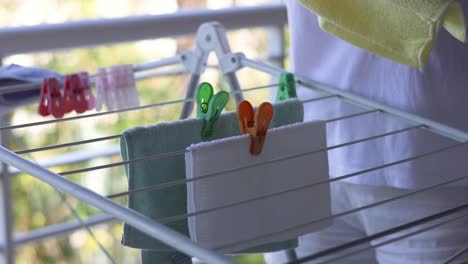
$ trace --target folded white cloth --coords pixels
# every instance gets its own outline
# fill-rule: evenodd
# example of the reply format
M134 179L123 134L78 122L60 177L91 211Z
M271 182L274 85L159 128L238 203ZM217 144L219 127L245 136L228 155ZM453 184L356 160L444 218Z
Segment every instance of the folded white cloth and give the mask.
M326 147L326 138L325 123L321 121L294 124L269 130L261 155L253 156L249 153L250 135L244 135L191 145L185 157L187 178L203 178L187 183L188 214L218 207L224 208L189 217L188 221L191 238L202 245L226 253L233 253L240 250L258 245L297 237L325 227L329 224L328 220L312 224L310 222L330 215L330 193L329 184L322 184L307 188L300 187L329 179L327 151L315 151ZM261 199L232 206L226 206L232 204L263 196L267 196ZM214 176L202 177L215 173L221 173ZM269 196L278 192L283 192L279 195ZM300 189L288 191L296 188Z

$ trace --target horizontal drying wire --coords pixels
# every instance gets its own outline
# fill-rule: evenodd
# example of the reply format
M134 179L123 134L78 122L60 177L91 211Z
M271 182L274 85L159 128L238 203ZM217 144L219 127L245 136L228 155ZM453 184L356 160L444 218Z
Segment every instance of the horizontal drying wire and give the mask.
M468 209L468 203L460 206L443 211L417 220L382 231L338 246L331 248L322 251L308 256L302 257L292 262L287 262L290 264L302 263L324 257L328 255L370 242L374 240L410 229L454 214ZM380 242L362 249L356 250L347 254L321 262L318 263L332 263L337 260L357 254L362 252L368 250L389 244L406 238L418 234L422 233L443 225L463 218L468 216L468 214L464 214L435 224L434 224L416 231L411 232L382 242Z
M71 142L41 147L35 148L26 149L15 151L16 154L25 154L61 148L74 146L81 145L98 142L115 139L120 138L121 134L107 136L90 139ZM369 110L353 114L343 116L326 120L327 123L334 122L341 120L355 117L372 113L382 112L379 110ZM309 103L315 101L331 98L330 96L326 96L326 98L314 98L306 100L300 101L303 103Z
M133 65L133 70L135 74L135 79L143 79L151 77L163 76L176 74L187 73L188 71L182 66L172 66L178 62L174 60L170 61L159 60L159 61L148 62L140 64ZM40 90L42 83L40 82L36 82L34 83L30 83L16 84L5 86L0 87L0 93L21 92L23 91ZM158 70L157 72L153 72L149 74L140 73L144 71L148 71L167 66L171 66L174 68L169 70ZM94 84L96 76L96 74L90 74L89 77L91 84Z
M36 126L57 123L88 118L107 115L113 114L133 111L164 106L194 101L191 97L187 99L182 99L152 104L141 106L127 108L109 111L90 114L58 119L55 119L43 121L27 123L23 124L0 127L0 131L5 130L11 130L16 129ZM238 91L231 91L228 93L233 94L247 92L257 90L278 86L277 82L276 84L272 84L245 89ZM327 98L331 98L328 95Z
M104 112L59 119L43 121L0 127L0 130L9 130L23 128L62 122L105 115L125 112L169 105L170 104L175 104L193 101L193 99L180 99L182 100L177 100L141 106ZM121 135L111 135L113 136L108 136L91 139L59 144L36 148L26 149L15 151L16 154L24 154L60 148L73 146L109 140L118 138ZM361 115L363 115L374 112L379 112L380 110L375 109L350 115L327 120L327 122L332 122ZM246 92L279 86L277 84L273 84L244 89L240 91L235 91L229 93L232 94ZM340 97L337 95L327 95L314 98L303 100L302 103L306 103Z
M332 215L311 221L307 223L291 227L254 238L253 240L265 238L275 235L284 233L307 226L325 221L333 220L333 219L375 207L401 199L427 191L463 180L468 179L468 175L445 181L440 183L417 189L401 195L370 204ZM325 183L330 182L336 178L329 180L293 189L287 190L282 192L255 198L223 206L187 214L182 214L175 216L158 219L155 220L163 224L168 224L192 217L198 215L227 208L232 206L267 198L274 196L283 194L283 193L311 187ZM242 241L216 248L216 250L222 250L234 246L238 246L250 241L251 239L244 241ZM464 208L468 208L468 203Z
M347 175L333 179L327 182L332 182L333 180L337 180L358 175L366 172L386 167L395 165L400 163L405 162L443 151L449 148L455 147L464 144L462 143L457 145L427 153L407 159L401 160L393 163L387 164L374 168L349 175ZM159 158L167 157L175 155L180 155L186 152L184 151L186 150L169 153L165 153L156 156ZM370 140L370 137L365 139L362 139L355 142L350 142L328 148L321 150L322 151L335 148L342 147L349 144L353 144L357 142L361 142L366 140ZM416 128L421 128L425 126L419 125L397 131L389 132L382 135L382 136L392 134L397 132L401 132ZM172 182L163 184L165 188L169 187L176 184L183 184L190 181L186 180L184 181ZM122 196L128 194L132 192L143 191L149 191L146 187L145 190L136 190L124 193L118 194L118 196ZM150 187L153 190L162 188L162 185ZM215 176L213 175L207 175L197 178L198 181L209 176ZM135 161L124 162L118 163L118 165L121 165L132 162L137 162ZM154 157L147 157L139 160L144 160L149 159ZM117 195L110 195L109 198L113 198L117 197ZM109 167L109 165L99 166L99 168ZM369 112L375 112L380 110L370 110ZM300 188L307 188L312 186L303 186ZM376 138L381 136L380 134L376 136L371 138ZM279 160L269 161L272 162L276 162ZM351 115L355 117L355 114ZM315 154L318 151L314 151ZM287 157L290 158L295 158L293 157ZM219 172L215 175L220 174ZM260 163L256 165L261 165ZM320 184L319 182L315 184ZM66 172L62 174L66 174Z
M310 188L320 185L330 183L348 178L354 177L362 174L368 172L373 171L379 169L384 166L389 167L391 164L386 164L376 167L362 171L357 172L348 174L343 176L335 177L330 179L317 182L293 188L270 194L259 196L241 201L236 202L195 212L194 213L177 215L162 219L158 219L164 223L168 221L176 221L184 219L201 214L205 214L211 212L232 207L243 204L245 204L260 200L268 199L277 196ZM468 177L467 175L462 177L449 180L440 184L433 185L430 189L436 188L440 186L459 181ZM199 177L195 180L187 181L184 182L191 182L200 180L215 176L221 173L214 173L212 174L206 175ZM419 193L420 191L418 189L411 194ZM409 194L404 194L400 196L405 198ZM258 164L247 166L252 167L258 166ZM239 169L234 169L228 171L238 171ZM161 189L169 188L165 186ZM245 167L239 168L243 169L247 167ZM434 154L435 152L429 153Z
M168 182L162 184L135 189L127 191L106 196L108 198L114 198L131 194L132 193L148 191L154 191L175 186L178 185L213 177L225 172L213 173L215 174L204 175L196 178L184 179ZM402 129L381 134L366 138L348 142L341 144L316 150L312 152L303 154L306 155L315 154L324 151L332 150L338 148L367 141L370 140L403 132L415 129L422 127L422 125L418 125ZM182 155L186 153L186 150L180 150L178 151L160 154L135 160L137 162L152 159L158 159L170 157L173 157L177 155ZM298 156L293 156L291 157L287 157L275 160L271 160L264 163L253 165L251 166L257 166L269 163L295 158ZM123 165L131 163L131 161L124 161L118 165ZM63 175L65 174L57 173ZM238 170L243 169L239 168Z
M43 151L60 148L92 143L114 139L118 138L122 135L118 134L119 135L114 135L85 140L77 141L66 143L47 146L35 148L26 149L15 151L16 154L25 154L35 152ZM14 129L34 126L47 124L59 122L65 119L61 119L57 120L51 120L25 124L17 125L6 127L0 127L0 129ZM137 107L140 109L131 109L134 110L138 110L146 108L157 107L164 106L170 104L184 103L189 101L193 101L193 99L185 99L172 101ZM252 88L247 88L240 91L229 92L230 94L244 92L249 92L278 86L277 82L276 84L272 84L254 87ZM318 100L328 99L335 96L324 96L326 97L321 97L309 99L304 101L306 103ZM124 112L130 108L125 109L121 109L121 110L105 112L106 113L117 113ZM90 115L86 115L86 117L92 117L96 116L94 113ZM77 118L72 116L73 120ZM83 116L76 116L81 117Z
M422 188L394 197L387 199L374 203L359 207L346 211L311 221L307 223L291 227L281 230L273 232L269 234L259 236L255 238L255 240L260 239L271 237L271 236L286 233L307 226L325 221L329 221L339 217L345 216L350 214L382 205L391 202L413 195L426 191L457 182L468 178L468 174L464 176L460 177L440 183L436 184L426 187ZM247 240L241 241L220 247L216 248L216 250L221 250L235 246L238 246L251 241L251 239ZM162 220L156 220L166 224L173 222L165 222L163 218Z
M459 216L443 221L409 233L381 242L377 243L361 249L350 252L351 253L344 254L334 258L328 259L325 261L316 264L332 263L336 263L335 261L348 257L359 254L365 251L373 249L389 244L402 240L415 235L423 233L449 223L459 220L463 218L468 217L468 213L463 215ZM324 255L324 256L335 253L336 251L340 251L342 249L337 249L337 250ZM444 262L444 264L452 261L449 259ZM291 264L295 264L298 262L296 261L288 263ZM304 261L298 260L302 263ZM361 242L366 244L367 242ZM456 254L461 253L461 251ZM460 256L461 254L457 256L456 257ZM357 247L357 242L356 245Z
M24 154L43 151L55 149L80 145L115 139L119 138L122 135L118 134L119 135L114 135L101 137L90 139L71 142L35 148L26 149L15 151L16 154ZM368 112L362 112L354 114L347 116L340 117L333 119L327 120L327 122L331 122L353 117L366 114L373 112L378 112L381 110L371 110ZM324 97L319 97L305 100L301 101L304 103L308 103L321 100L332 98L337 96L322 96ZM244 91L252 91L250 90L244 89Z
M61 148L74 146L81 145L98 142L115 139L120 138L121 134L117 135L113 135L109 136L101 137L85 140L78 141L47 146L35 148L25 149L17 151L14 152L17 154L30 154L30 153L43 151Z
M156 220L162 223L166 224L189 218L190 217L215 211L246 203L269 198L291 192L313 187L322 184L336 181L362 174L362 170L361 172L352 173L347 175L315 183L283 191L246 200L217 207L199 211L188 214L182 214ZM382 205L386 203L394 201L429 190L460 181L464 179L468 179L468 175L453 179L426 187L418 189L414 191L378 202L333 215L323 218L315 220L303 225L297 226L266 235L266 237L270 236L274 234L288 232L288 231L303 227L305 225L315 224L319 222L326 221L362 210L363 210ZM402 161L398 161L391 164L385 164L378 167L365 170L367 172L392 165ZM451 147L419 155L418 158L446 150ZM243 241L232 245L226 245L225 247L237 246L248 241ZM464 145L461 143L455 146ZM190 181L185 180L182 183ZM214 176L212 175L204 175L207 176ZM180 184L181 180L177 183ZM263 236L259 238L265 237Z
M443 262L443 264L447 264L451 263L460 257L466 254L467 252L468 254L468 246L464 248L457 252L453 255Z
M242 201L237 203L215 208L202 211L196 212L189 214L185 214L157 220L161 222L166 223L176 221L192 216L205 213L216 210L218 210L229 207L239 204L250 202L257 200L268 198L273 196L280 195L284 193L298 190L312 187L321 184L331 182L358 175L363 172L355 173L336 178L321 182L319 182L306 186L302 186L298 188L287 190L280 193L276 193L271 195L254 198L246 201ZM463 176L465 177L458 178L417 190L413 192L409 193L377 203L339 214L330 217L338 217L361 210L362 210L383 204L387 202L393 201L397 199L401 199L410 195L413 195L420 192L435 188L458 181L463 179L468 178L468 176ZM438 150L431 153L423 154L419 157L426 156L429 154L433 154L442 150ZM322 221L329 220L329 218L325 218L314 221L314 222L318 222ZM387 164L379 167L388 166L395 164ZM178 184L183 183L189 181L179 181ZM312 222L308 224L313 224ZM299 228L298 226L294 228ZM373 169L369 169L368 171Z
M88 118L113 114L133 111L162 106L168 105L189 102L194 100L192 99L182 99L166 102L157 103L143 106L133 107L128 108L109 111L77 116L65 118L42 121L15 125L0 127L0 131L5 130L9 130L23 128L36 126L63 122Z
M377 113L382 112L381 110L377 109L374 109L370 110L347 115L325 120L326 123L329 123L338 121L351 118L356 117L373 113Z
M162 158L175 156L184 154L186 150L177 151L148 156L142 158L125 161L120 162L110 163L103 165L74 170L66 171L58 173L63 176L68 175L98 170L108 168L120 166L127 164L139 162L146 160L153 159L151 160ZM358 113L335 118L329 120L325 120L325 122L334 122L345 119L355 117L372 113L380 112L380 110L371 110ZM417 127L422 127L421 125Z

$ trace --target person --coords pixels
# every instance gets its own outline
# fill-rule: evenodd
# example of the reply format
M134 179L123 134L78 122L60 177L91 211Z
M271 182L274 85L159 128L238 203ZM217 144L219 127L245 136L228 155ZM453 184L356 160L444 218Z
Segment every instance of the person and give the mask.
M291 42L291 71L296 74L435 121L463 131L468 131L468 46L452 37L445 30L440 30L428 62L422 69L415 68L395 62L352 45L321 30L317 21L318 17L295 0L288 0L287 5ZM460 143L422 128L382 113L370 113L329 123L327 127L327 140L329 146L401 129L408 130L329 151L330 177L336 177L423 154ZM468 165L465 159L468 155L468 146L460 145L434 154L331 183L332 197L332 213L336 214L408 193L426 187L464 176L468 174ZM325 229L300 237L296 252L299 258L333 247L464 204L468 203L468 183L465 179L398 199L391 202L334 219L333 223ZM331 263L441 263L468 245L468 216L393 243L336 260ZM367 110L335 98L312 102L305 105L305 120L332 118ZM286 252L265 254L266 263L285 263ZM437 223L437 221L407 231L376 240L352 249L363 249L390 238ZM304 99L321 95L303 87L298 89L298 97ZM342 251L307 263L330 260L350 251ZM464 12L468 14L468 2L461 1ZM456 260L468 262L468 253ZM450 219L468 212L462 212L442 220Z

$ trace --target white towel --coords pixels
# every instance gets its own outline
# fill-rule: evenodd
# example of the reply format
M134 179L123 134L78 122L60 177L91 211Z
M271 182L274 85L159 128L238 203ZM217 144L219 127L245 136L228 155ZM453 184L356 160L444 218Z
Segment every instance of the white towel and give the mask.
M317 121L291 125L269 130L261 155L253 156L249 153L250 135L245 135L196 144L189 147L185 157L187 178L195 178L215 173L222 172L221 174L188 183L188 214L288 190L329 179L327 151L318 151L312 154L303 155L326 147L325 122ZM226 253L233 253L240 250L262 244L294 238L328 226L329 221L310 224L311 221L331 215L329 184L322 184L313 187L287 192L280 195L224 208L223 209L189 217L189 229L191 238L202 245ZM251 165L293 156L295 157L256 166ZM249 166L245 169L228 172L223 171Z

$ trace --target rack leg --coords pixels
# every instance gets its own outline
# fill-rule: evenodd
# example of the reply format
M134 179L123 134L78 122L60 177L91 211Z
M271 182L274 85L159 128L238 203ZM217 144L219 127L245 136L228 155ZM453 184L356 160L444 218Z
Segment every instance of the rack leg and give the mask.
M1 163L0 203L0 242L3 246L3 253L1 258L0 263L13 264L14 262L14 248L12 236L13 229L12 220L12 210L11 187L10 176L8 172L8 165L5 163ZM0 142L4 147L8 147L9 140L8 137L9 131L2 131L0 137ZM0 126L9 126L9 115L4 115L0 117Z
M196 89L200 79L200 75L198 74L192 74L188 83L187 88L186 95L186 99L192 98L193 100L195 93ZM182 111L180 117L180 119L185 119L189 117L193 109L194 102L193 101L189 101L184 103Z

